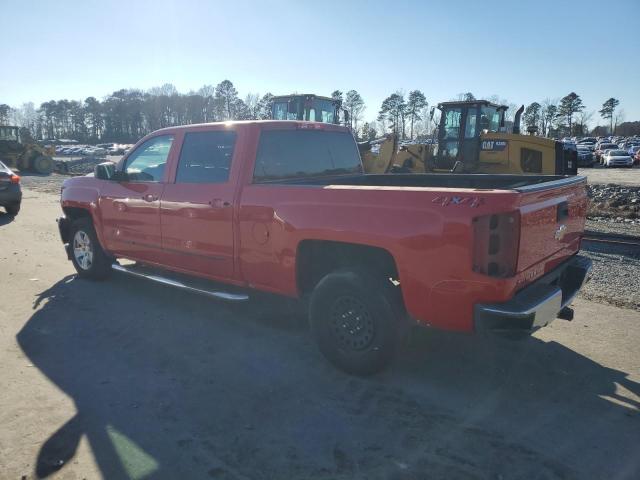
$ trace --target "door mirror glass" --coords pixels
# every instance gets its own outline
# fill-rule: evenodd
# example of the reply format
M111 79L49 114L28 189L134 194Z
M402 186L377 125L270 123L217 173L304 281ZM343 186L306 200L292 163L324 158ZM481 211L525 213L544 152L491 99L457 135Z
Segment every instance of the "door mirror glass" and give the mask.
M116 171L115 168L115 164L112 162L104 162L95 166L94 171L94 178L102 180L112 180Z

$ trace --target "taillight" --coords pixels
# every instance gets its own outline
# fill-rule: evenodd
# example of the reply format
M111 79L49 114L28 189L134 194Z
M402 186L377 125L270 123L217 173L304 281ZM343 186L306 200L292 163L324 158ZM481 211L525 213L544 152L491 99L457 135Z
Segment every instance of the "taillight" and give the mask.
M494 277L512 277L516 272L519 246L520 226L520 216L518 211L506 213L490 215L474 218L473 223L474 238L473 255L473 271Z
M18 184L20 181L20 177L18 175L12 174L10 177L10 182L14 184Z

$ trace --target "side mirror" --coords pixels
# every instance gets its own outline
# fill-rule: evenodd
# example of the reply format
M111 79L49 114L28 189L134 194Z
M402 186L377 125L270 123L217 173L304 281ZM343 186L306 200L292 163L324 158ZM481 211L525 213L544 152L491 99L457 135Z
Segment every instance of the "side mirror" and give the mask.
M116 172L115 165L113 162L104 162L95 166L94 171L94 177L101 180L110 180L114 179L114 176Z

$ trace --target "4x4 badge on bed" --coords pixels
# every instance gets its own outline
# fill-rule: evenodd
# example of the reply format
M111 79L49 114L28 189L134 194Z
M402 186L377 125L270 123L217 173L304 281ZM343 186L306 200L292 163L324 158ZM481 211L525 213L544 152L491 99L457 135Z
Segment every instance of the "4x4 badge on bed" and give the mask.
M476 208L485 203L483 197L475 197L453 196L438 196L432 200L432 203L438 204L442 206L455 205L466 205L471 207Z

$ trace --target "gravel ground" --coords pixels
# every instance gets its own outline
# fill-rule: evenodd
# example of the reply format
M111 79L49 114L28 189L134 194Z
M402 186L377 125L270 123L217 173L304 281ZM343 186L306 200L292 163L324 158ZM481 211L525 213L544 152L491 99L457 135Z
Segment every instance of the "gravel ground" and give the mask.
M640 224L638 223L633 224L611 221L607 219L591 219L587 218L585 229L599 232L640 236Z
M591 281L587 283L579 295L583 298L598 302L636 310L640 311L640 253L637 249L633 250L621 247L612 247L608 245L584 242L581 253L593 260L593 275Z

